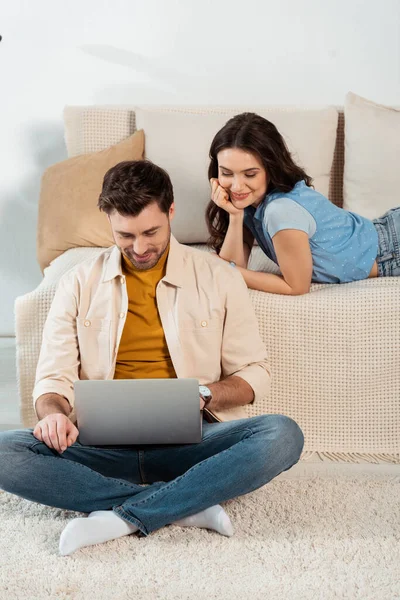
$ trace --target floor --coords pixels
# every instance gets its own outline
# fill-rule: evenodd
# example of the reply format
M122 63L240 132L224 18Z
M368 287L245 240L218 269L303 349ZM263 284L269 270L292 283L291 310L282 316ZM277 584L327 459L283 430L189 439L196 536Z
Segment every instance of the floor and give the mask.
M204 572L208 573L211 582L221 581L220 574L229 571L236 559L234 585L226 594L225 583L212 590L212 596L222 599L243 596L242 583L254 568L258 578L255 586L253 577L246 588L253 599L265 597L265 590L272 587L278 593L276 597L318 597L318 590L325 589L324 598L337 598L336 590L348 591L348 598L398 599L396 549L396 501L398 497L396 485L400 480L400 465L305 463L301 461L288 471L282 473L269 484L252 493L230 501L227 510L234 521L237 534L226 543L211 532L194 528L164 527L146 539L146 548L134 536L87 548L65 561L58 556L59 533L71 518L68 511L32 504L27 507L26 502L16 496L3 494L3 500L0 504L0 556L5 559L3 585L0 578L0 598L40 598L44 600L59 597L109 599L110 592L106 585L93 586L93 582L109 580L121 584L113 597L135 598L135 590L145 582L144 597L176 598L176 585L165 589L165 582L172 578L183 581L182 597L193 597L193 589L200 590L198 597L206 597L211 585L204 583ZM21 428L16 373L14 339L0 338L0 430ZM160 560L160 547L168 549L169 566L165 569L165 561ZM381 476L379 481L358 477L367 474ZM186 589L184 573L193 573ZM125 582L124 575L127 569L133 572ZM37 577L44 564L51 565ZM132 558L136 561L132 571Z
M22 426L19 413L19 399L17 387L15 351L15 338L10 338L0 337L0 430L20 428Z

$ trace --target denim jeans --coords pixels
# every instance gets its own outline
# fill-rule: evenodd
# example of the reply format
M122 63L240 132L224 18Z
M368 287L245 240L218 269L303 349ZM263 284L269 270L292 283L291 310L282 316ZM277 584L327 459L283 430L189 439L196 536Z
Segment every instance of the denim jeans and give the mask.
M201 443L180 445L95 447L82 445L78 440L61 455L33 436L33 428L0 432L0 489L41 504L86 513L98 510L111 510L138 527L140 538L153 531L212 506L255 490L266 484L279 474L289 469L299 461L304 442L303 433L295 421L284 415L272 414L220 423L209 423L203 419L203 434Z
M382 217L372 220L378 233L378 254L377 258L378 270L378 277L384 276L389 277L400 276L400 206L386 212Z

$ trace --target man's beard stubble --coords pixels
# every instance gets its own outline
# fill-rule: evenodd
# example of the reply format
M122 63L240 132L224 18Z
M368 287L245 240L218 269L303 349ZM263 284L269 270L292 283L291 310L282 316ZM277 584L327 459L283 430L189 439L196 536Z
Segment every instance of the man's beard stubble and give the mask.
M169 224L169 233L168 238L163 248L160 252L155 253L155 255L150 257L148 261L144 262L137 262L131 254L124 251L119 247L120 250L136 269L144 271L149 270L156 266L160 259L164 254L170 242L171 229ZM149 251L153 254L151 250Z

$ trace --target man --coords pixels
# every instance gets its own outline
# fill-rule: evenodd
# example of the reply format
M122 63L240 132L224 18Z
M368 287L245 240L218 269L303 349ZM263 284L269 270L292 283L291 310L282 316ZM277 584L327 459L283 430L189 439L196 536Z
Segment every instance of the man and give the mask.
M118 164L106 173L98 207L107 214L116 245L71 270L61 278L45 325L33 396L38 422L35 428L0 433L0 488L41 504L91 514L70 521L60 537L60 554L70 554L79 548L137 532L141 537L168 524L207 527L228 536L233 534L232 524L219 503L257 489L299 461L304 440L301 430L293 420L283 415L262 415L246 419L244 405L259 401L268 390L270 375L256 319L243 278L235 268L214 255L179 244L171 234L170 223L174 215L173 190L167 173L149 161L131 161ZM205 407L217 422L210 422L203 417L203 438L200 444L166 446L91 447L82 445L78 438L79 431L69 416L74 405L73 382L78 379L172 378L194 377L207 387L199 398L199 411Z

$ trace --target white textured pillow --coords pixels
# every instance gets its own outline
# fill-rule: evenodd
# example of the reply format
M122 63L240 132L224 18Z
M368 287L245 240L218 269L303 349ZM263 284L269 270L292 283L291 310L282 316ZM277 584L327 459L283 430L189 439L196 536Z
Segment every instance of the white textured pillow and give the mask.
M215 135L233 115L249 110L248 108L207 108L201 109L136 107L136 125L138 129L143 129L145 134L145 156L168 172L172 180L177 210L172 226L174 234L181 243L194 243L205 242L209 238L205 220L205 210L210 198L210 188L208 180L209 148ZM337 110L333 107L309 110L292 108L257 108L251 109L274 123L285 138L294 158L314 180L314 185L317 190L327 196L329 191L329 182L335 145L338 116Z
M390 209L400 205L400 110L380 105L367 100L349 92L346 97L344 110L345 118L345 148L344 191L343 208L371 219L377 218Z
M130 107L114 106L95 106L66 106L63 112L65 128L65 141L67 149L68 157L74 157L83 154L98 152L116 144L132 135L136 129L134 108Z

